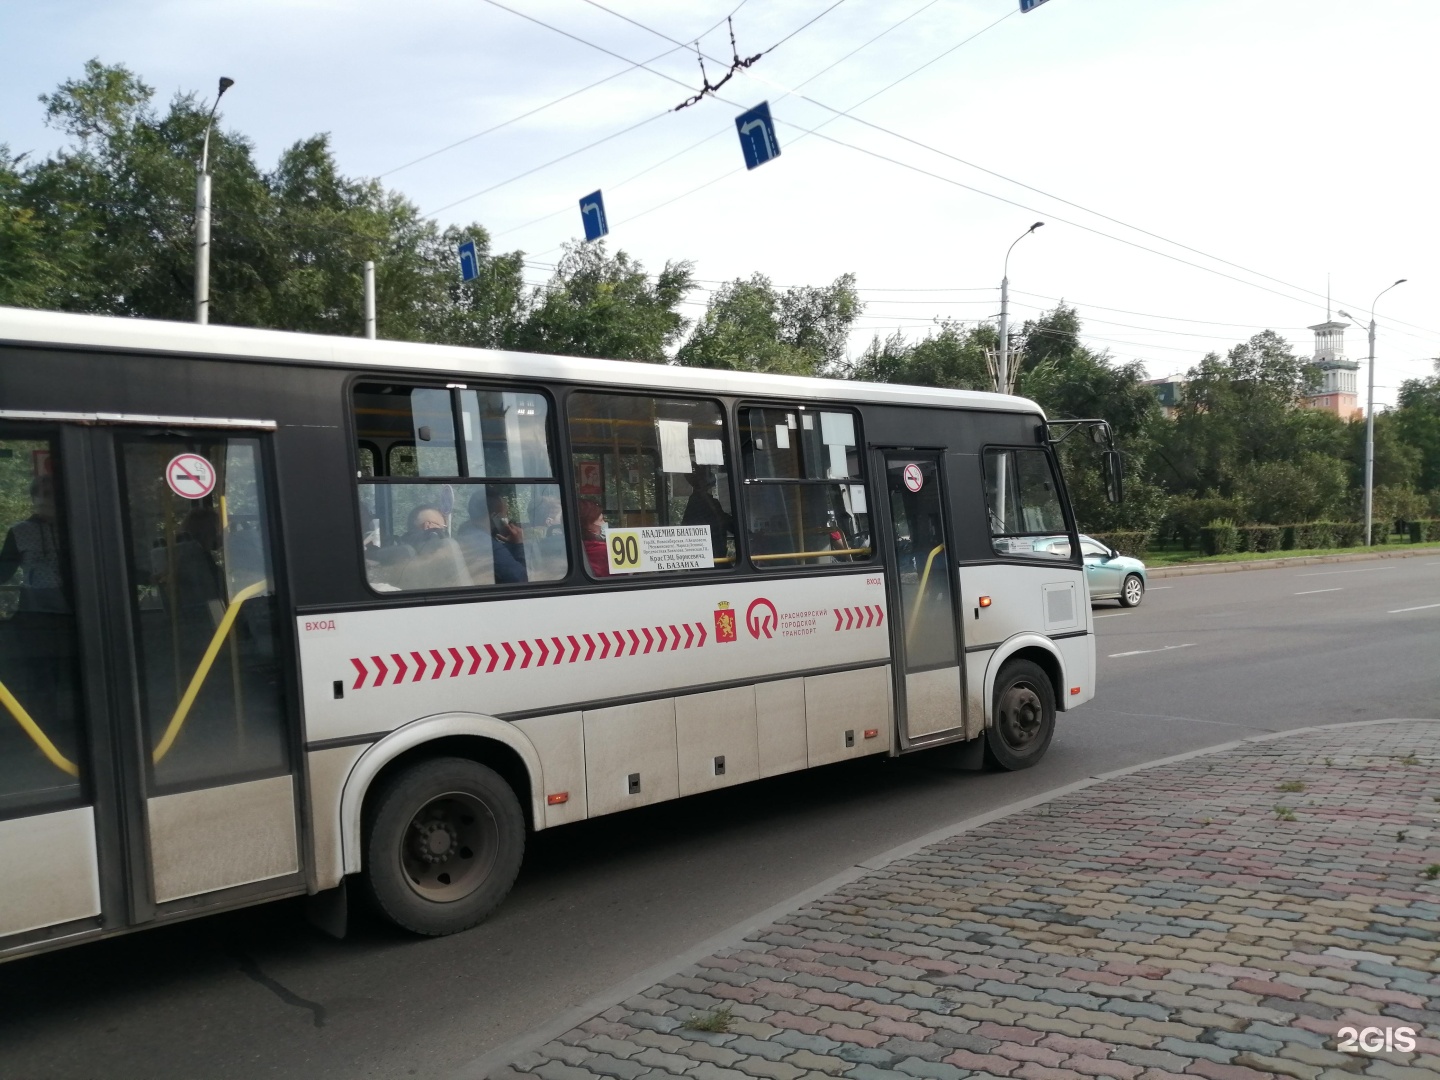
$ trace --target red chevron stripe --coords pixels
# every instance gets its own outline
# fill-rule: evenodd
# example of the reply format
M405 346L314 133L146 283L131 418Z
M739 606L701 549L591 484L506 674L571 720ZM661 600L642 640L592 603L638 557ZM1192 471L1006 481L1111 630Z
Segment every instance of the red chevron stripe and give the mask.
M588 646L588 650L584 659L588 662L593 658L596 645L590 634L583 634L583 639Z
M833 609L836 620L834 630L838 632L841 628L842 618L841 613L839 609Z
M653 637L649 628L642 628L641 632L645 640L645 646L644 653L648 655L651 651L654 643Z
M514 649L509 642L504 642L500 644L507 657L506 662L502 670L507 671L511 670L516 658L516 654Z
M351 690L357 690L362 688L369 672L361 660L357 658L351 658L351 662L359 674Z
M485 648L489 657L489 663L486 669L486 673L493 673L499 661L499 655L494 645L486 644Z
M883 625L885 614L883 607L877 606L878 620L877 625Z
M564 658L565 646L563 641L557 637L552 637L551 641L554 646L554 659L551 666L562 664Z
M397 673L392 685L397 685L401 683L408 668L405 664L400 654L391 654L392 659L398 667Z
M375 681L372 685L376 687L383 685L388 670L379 656L372 656L371 659L377 668L377 675Z
M533 657L533 652L530 648L526 640L522 639L517 643L523 656L522 662L520 666L522 670L527 668Z
M464 664L464 658L456 647L450 647L448 650L454 660L455 665L450 674L451 678L458 677Z
M637 655L639 651L639 638L636 631L632 629L628 631L631 641L631 646L630 655L633 656Z
M411 681L416 682L420 681L426 669L426 663L422 654L418 652L412 651L410 655L415 664L415 673Z
M606 659L609 655L611 643L607 633L601 633L597 635L603 646L602 652L600 658L602 660Z
M536 643L539 656L537 666L544 667L549 655L549 649L544 639L536 639Z
M615 655L617 658L624 655L625 651L625 640L622 632L618 630L613 632L618 645Z
M684 648L689 649L693 647L694 632L691 624L683 623L686 639Z
M676 626L673 624L669 627L672 637L672 643L671 648L673 652L680 647L680 635Z
M579 656L580 646L578 640L574 635L569 635L568 640L572 649L569 659L569 663L575 663Z
M467 645L467 650L472 658L472 663L470 668L468 674L472 676L477 674L483 662L483 658L478 651L473 645Z
M707 638L707 633L705 625L702 621L696 624L699 631L699 639L696 647L703 647Z
M430 654L434 661L432 680L441 678L444 673L445 660L442 654L436 649L431 649Z
M668 641L666 636L664 627L656 627L655 630L659 644L656 652L664 652L666 648Z

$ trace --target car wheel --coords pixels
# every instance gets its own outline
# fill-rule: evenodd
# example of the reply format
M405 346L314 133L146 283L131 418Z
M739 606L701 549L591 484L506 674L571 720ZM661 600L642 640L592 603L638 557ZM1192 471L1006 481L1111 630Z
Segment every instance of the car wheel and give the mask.
M463 758L439 758L418 763L392 776L374 797L368 822L364 879L377 906L390 921L419 935L438 936L468 929L483 920L507 895L520 868L525 842L525 820L518 798L504 779L486 766Z
M1137 574L1130 574L1125 577L1120 596L1120 602L1124 607L1131 608L1139 606L1143 599L1145 591L1145 585L1141 577Z
M997 679L993 709L993 722L986 730L986 745L991 761L1003 769L1012 771L1031 767L1043 757L1053 736L1056 711L1054 690L1046 673L1036 664L1027 660L1015 660L1005 665Z

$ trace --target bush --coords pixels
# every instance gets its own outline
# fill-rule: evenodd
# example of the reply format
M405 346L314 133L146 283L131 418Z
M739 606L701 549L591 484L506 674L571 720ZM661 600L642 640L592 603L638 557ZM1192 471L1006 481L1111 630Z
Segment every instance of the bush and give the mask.
M1417 519L1409 522L1409 538L1412 543L1421 543L1440 539L1440 519Z
M1333 530L1333 547L1353 547L1362 544L1364 540L1364 522L1339 522L1330 524Z
M1118 531L1104 533L1096 532L1088 533L1092 538L1116 550L1122 555L1143 559L1147 553L1151 536L1148 531Z
M1222 519L1215 519L1200 530L1201 550L1207 555L1233 554L1237 550L1238 530L1233 521Z
M1217 519L1234 520L1242 516L1240 506L1236 500L1207 495L1203 497L1176 496L1171 498L1159 530L1162 537L1177 539L1184 549L1189 550L1195 546L1207 524Z
M1238 551L1263 553L1282 549L1283 531L1281 526L1269 525L1253 525L1238 527Z

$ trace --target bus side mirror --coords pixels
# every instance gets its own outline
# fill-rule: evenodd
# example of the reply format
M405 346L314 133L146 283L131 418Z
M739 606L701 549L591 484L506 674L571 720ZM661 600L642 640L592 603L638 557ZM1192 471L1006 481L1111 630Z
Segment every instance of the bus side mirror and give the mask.
M1122 483L1123 472L1120 452L1111 450L1102 453L1102 471L1107 500L1112 504L1119 504L1123 498Z

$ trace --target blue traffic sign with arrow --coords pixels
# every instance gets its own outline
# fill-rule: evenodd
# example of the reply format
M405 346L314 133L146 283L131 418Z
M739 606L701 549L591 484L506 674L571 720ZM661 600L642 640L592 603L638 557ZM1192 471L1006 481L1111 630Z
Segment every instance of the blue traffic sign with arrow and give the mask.
M602 238L608 234L608 223L605 213L601 189L579 199L586 242L594 241Z
M778 156L780 149L767 102L762 103L737 117L735 121L747 169L753 169Z
M474 240L467 240L458 245L458 252L462 276L462 280L467 282L476 279L479 275L479 259Z

